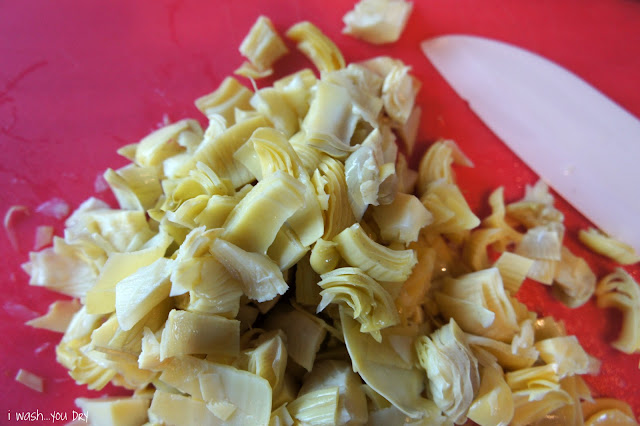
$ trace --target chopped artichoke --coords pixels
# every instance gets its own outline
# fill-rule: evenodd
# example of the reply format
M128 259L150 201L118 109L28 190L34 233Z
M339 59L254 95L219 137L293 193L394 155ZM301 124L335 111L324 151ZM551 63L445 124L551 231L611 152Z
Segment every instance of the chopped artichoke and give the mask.
M343 33L348 34L374 44L379 44L392 43L398 40L405 27L413 7L412 3L401 0L362 0L355 5L353 10L348 12L343 18L345 26Z
M62 300L53 302L49 307L48 312L44 315L28 321L24 324L37 328L40 328L62 333L66 331L74 315L81 309L82 305L75 299L71 300Z
M245 110L251 108L249 102L252 96L252 92L232 77L226 77L215 91L207 95L198 98L195 102L196 107L204 114L208 117L218 114L224 118L227 124L231 126L235 123L235 119L234 112L236 108Z
M268 17L260 15L241 44L239 48L241 54L245 57L249 59L250 63L256 67L258 71L265 71L271 69L273 63L289 51L283 41L278 35L271 21Z
M94 399L80 398L76 399L75 403L82 411L87 419L90 420L92 425L101 426L137 426L141 425L147 421L147 411L150 405L150 400L145 398L131 397L110 397L108 398L98 398Z
M321 72L333 71L339 69L344 68L345 62L341 52L336 45L313 24L307 21L303 21L294 25L286 32L286 36L297 43L297 48L307 56Z
M584 259L575 255L567 248L563 246L561 252L561 259L556 267L553 285L552 287L554 296L570 308L576 308L586 303L595 292L597 278L587 263Z
M629 265L640 262L640 255L630 246L604 234L596 229L591 228L587 231L579 230L578 239L590 249L595 252L605 256L623 265Z

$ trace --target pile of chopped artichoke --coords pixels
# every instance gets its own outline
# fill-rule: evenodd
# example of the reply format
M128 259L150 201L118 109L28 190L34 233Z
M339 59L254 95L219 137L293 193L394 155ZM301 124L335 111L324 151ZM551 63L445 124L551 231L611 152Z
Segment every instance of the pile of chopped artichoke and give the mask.
M65 333L55 352L76 382L98 390L110 383L135 391L131 397L76 401L83 410L104 424L253 424L257 425L460 424L470 419L480 425L532 424L551 416L571 425L583 420L579 405L592 399L580 375L597 373L599 364L553 319L538 319L515 296L527 276L554 286L562 301L573 307L585 302L595 291L595 280L586 263L563 248L563 220L544 184L529 188L523 200L505 205L501 188L490 196L491 215L482 220L472 212L455 180L452 163L473 166L453 141L436 141L425 154L416 173L406 166L420 112L414 101L420 85L403 62L385 56L346 66L341 52L316 26L304 21L286 31L318 68L319 78L308 68L253 92L229 76L215 91L195 101L210 123L204 131L195 119L172 123L119 151L133 162L120 169L104 173L120 205L115 209L91 197L67 219L64 237L55 237L53 246L32 254L24 268L31 276L30 284L47 287L78 300L55 304L47 315L29 324ZM626 351L638 350L638 287L620 271L597 285L600 305L621 307L628 313L618 347ZM270 73L273 61L284 51L272 22L260 17L241 48L254 70ZM618 408L611 416L629 415Z

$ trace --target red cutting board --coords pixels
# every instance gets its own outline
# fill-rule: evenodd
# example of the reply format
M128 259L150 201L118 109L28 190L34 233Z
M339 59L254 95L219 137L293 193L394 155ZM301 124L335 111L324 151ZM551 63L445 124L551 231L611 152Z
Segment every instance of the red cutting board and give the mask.
M24 205L32 209L29 216L15 215L14 228L20 248L14 251L5 235L0 235L0 337L0 424L14 424L16 411L37 411L50 418L52 411L72 421L75 397L105 395L76 386L55 360L54 347L59 338L57 334L24 326L23 322L43 313L58 296L45 290L27 286L27 276L20 268L33 244L35 226L53 224L59 236L63 229L62 222L35 212L36 206L53 197L63 198L73 209L94 192L95 178L107 168L126 164L114 151L122 145L137 141L164 121L192 117L202 119L192 100L211 91L243 61L236 48L259 14L269 15L281 32L300 20L312 20L338 44L348 62L389 54L406 61L423 84L418 100L424 112L419 135L419 155L429 143L441 137L454 138L475 164L475 169L458 169L458 181L471 205L481 215L487 215L486 198L492 189L504 184L507 201L520 198L525 184L537 181L536 176L495 137L477 118L421 54L418 42L433 36L451 33L467 33L497 38L533 50L577 73L640 118L640 2L631 0L541 0L537 1L467 0L416 0L408 26L400 41L389 46L373 46L341 34L343 15L353 6L353 2L333 0L232 1L160 0L77 1L67 0L47 1L24 0L0 3L0 212L3 216L11 205ZM597 309L593 301L578 309L568 310L552 299L547 287L527 282L520 295L530 308L541 314L551 314L566 322L568 333L576 334L587 351L603 361L601 375L587 378L594 394L625 399L640 416L640 356L622 354L608 347L620 328L620 315ZM586 251L576 243L576 232L590 224L561 199L557 204L566 216L569 248L586 257L599 277L611 271L615 264ZM18 368L27 369L45 378L45 392L40 394L13 381ZM308 63L292 46L293 53L276 65L277 72L288 72ZM626 268L639 280L640 267ZM106 191L97 195L110 202L114 199Z

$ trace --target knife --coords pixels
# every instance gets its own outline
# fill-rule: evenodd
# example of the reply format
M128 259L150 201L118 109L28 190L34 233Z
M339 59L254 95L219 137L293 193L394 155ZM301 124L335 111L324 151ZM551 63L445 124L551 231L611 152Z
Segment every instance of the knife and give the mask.
M424 41L421 46L426 56L460 96L469 102L470 107L494 133L550 186L599 228L611 236L630 245L640 254L640 121L596 89L568 70L534 53L500 41L470 35L446 35Z

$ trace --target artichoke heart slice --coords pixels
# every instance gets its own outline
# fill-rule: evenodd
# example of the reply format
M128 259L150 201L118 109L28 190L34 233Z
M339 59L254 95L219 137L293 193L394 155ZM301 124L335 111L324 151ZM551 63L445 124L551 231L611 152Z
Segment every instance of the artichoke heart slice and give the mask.
M216 239L212 244L210 250L214 257L227 268L233 278L239 281L242 287L244 294L251 299L260 302L269 301L280 295L284 294L288 290L288 285L284 280L282 272L276 263L265 255L257 253L246 252L239 247L227 241L220 239Z
M345 61L339 48L317 27L309 21L304 21L294 25L286 32L286 36L297 43L297 48L311 60L320 72L325 72L334 71L345 67Z
M361 324L360 331L364 333L370 333L377 341L381 340L380 330L398 323L399 317L393 300L387 291L378 283L358 268L340 268L326 274L321 275L322 280L317 284L323 289L320 293L322 299L317 309L318 312L322 311L331 303L345 304L350 307L353 313L353 318Z
M357 267L364 271L375 280L391 282L403 282L409 277L413 268L417 262L417 256L414 250L410 249L402 250L394 250L373 241L364 231L360 224L354 224L337 235L333 240L338 243L337 249L344 260L352 266Z
M304 205L304 186L297 180L290 175L282 171L277 171L259 182L232 210L224 225L225 231L221 237L246 251L264 254L275 239L277 234L285 221Z

